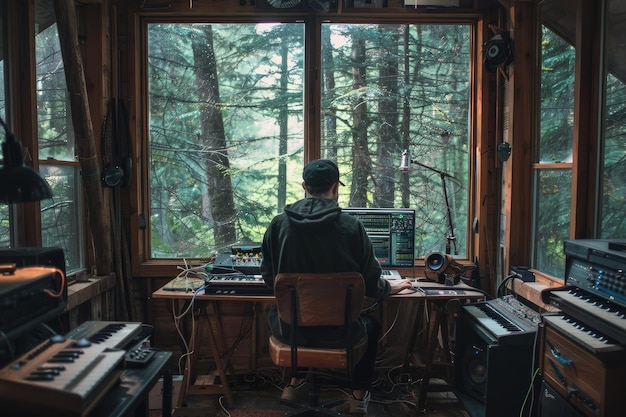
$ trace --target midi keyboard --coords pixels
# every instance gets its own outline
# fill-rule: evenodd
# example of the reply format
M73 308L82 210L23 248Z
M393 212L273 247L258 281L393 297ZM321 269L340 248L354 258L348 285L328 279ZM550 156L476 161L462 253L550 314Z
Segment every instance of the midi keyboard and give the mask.
M53 335L0 370L0 408L9 415L13 412L44 416L86 417L108 391L119 382L119 378L125 367L126 350L121 349L141 333L141 323L127 322L87 321L65 335Z
M273 289L266 284L261 275L256 275L231 274L227 275L215 275L205 282L205 294L222 295L273 295Z

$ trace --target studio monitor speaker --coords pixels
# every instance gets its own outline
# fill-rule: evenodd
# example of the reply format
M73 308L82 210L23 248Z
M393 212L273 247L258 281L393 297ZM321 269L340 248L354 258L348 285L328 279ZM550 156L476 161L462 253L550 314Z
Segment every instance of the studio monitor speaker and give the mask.
M424 271L426 278L438 282L442 284L446 283L446 278L449 278L453 282L449 285L456 284L460 281L460 276L464 271L463 265L458 262L450 255L437 252L433 252L426 257L425 262L425 269Z
M513 60L513 43L508 33L504 32L496 35L486 42L483 48L483 59L486 69L490 72L496 72L499 67L505 67L511 64Z
M456 324L454 376L454 392L472 417L501 417L508 416L529 415L526 411L520 415L520 410L524 405L524 399L531 383L532 365L532 345L525 341L519 344L510 341L503 345L498 343L497 339L485 328L472 320L461 307L459 318ZM533 403L529 399L528 404Z

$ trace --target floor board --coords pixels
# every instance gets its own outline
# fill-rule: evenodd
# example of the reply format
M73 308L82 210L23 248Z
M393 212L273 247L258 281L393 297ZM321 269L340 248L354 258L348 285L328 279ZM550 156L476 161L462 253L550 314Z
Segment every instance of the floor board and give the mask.
M251 374L234 377L229 381L234 403L234 408L227 407L223 398L215 395L188 395L182 406L174 410L173 417L280 417L295 409L280 403L280 398L284 379L279 369L268 369ZM469 417L463 406L449 390L444 389L440 392L429 392L425 410L418 410L416 405L419 394L419 380L408 381L397 382L398 376L389 371L379 371L373 386L372 397L366 417L422 416L433 417ZM345 384L340 375L325 374L318 376L321 400L346 396L350 391L341 387ZM433 385L445 386L445 382L440 379L433 379ZM160 417L160 411L151 411L151 417Z

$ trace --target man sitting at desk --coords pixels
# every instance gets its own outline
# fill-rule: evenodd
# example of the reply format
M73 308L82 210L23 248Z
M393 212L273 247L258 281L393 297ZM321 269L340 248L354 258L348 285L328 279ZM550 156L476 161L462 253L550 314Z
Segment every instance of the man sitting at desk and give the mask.
M302 185L305 191L305 198L285 207L284 212L273 219L263 238L261 273L268 286L273 287L274 277L280 272L318 273L331 272L358 272L363 276L368 297L379 299L411 287L408 279L391 283L381 277L381 267L375 256L370 240L360 220L342 212L338 204L339 185L344 185L339 179L338 165L329 160L314 160L304 167ZM367 412L367 407L371 396L370 391L373 377L380 324L373 317L362 315L353 331L356 339L360 339L367 331L368 345L365 355L355 366L352 384L352 397L337 409L342 412L363 414ZM344 335L344 330L311 328L299 333L299 344L312 347L337 347ZM304 373L297 373L284 389L281 398L292 401L304 401L308 395ZM274 304L267 314L271 333L280 340L289 343L289 326L280 321Z

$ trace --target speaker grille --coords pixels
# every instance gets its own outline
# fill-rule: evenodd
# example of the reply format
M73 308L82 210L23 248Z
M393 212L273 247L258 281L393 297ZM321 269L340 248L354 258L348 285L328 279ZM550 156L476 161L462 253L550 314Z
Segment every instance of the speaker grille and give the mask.
M454 392L472 417L500 417L520 415L520 408L525 407L524 398L531 383L532 365L532 343L528 343L528 338L511 336L507 338L506 344L499 344L496 338L491 335L489 329L473 319L462 306L456 327L455 344L455 363ZM523 415L529 415L525 409Z

